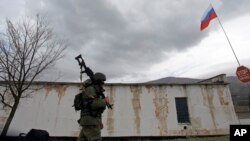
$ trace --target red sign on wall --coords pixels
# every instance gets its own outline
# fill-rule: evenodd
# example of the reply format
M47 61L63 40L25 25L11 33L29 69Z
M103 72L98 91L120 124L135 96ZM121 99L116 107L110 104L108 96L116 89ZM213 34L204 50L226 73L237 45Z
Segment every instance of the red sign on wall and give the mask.
M246 83L250 82L250 71L247 67L243 66L239 66L236 71L236 74L238 78L241 82Z

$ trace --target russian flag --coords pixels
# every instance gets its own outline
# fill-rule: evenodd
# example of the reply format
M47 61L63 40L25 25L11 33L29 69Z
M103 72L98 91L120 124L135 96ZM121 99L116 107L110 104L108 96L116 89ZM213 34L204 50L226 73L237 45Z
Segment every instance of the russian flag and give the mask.
M206 11L205 12L203 16L202 17L201 21L201 25L200 29L201 31L207 27L209 25L210 21L217 17L217 15L214 10L212 6L210 5Z

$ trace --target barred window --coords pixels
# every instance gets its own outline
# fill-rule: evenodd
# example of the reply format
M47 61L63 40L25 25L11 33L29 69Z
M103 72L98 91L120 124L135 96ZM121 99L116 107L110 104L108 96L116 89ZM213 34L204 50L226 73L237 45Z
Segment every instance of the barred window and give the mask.
M177 113L177 117L178 123L190 123L188 108L187 102L187 98L186 97L183 97L179 98L175 98Z

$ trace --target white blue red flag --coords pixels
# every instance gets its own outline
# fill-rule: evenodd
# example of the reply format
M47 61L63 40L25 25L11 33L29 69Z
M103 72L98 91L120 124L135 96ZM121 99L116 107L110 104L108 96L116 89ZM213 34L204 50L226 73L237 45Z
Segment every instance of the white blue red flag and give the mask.
M207 27L209 25L210 21L217 17L217 14L216 14L214 9L213 8L211 4L205 12L203 16L202 17L201 21L201 25L200 29L201 31Z

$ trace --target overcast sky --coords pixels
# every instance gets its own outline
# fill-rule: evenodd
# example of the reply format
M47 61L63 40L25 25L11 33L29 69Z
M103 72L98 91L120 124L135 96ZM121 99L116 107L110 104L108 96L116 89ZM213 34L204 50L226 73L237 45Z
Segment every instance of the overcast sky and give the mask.
M200 78L200 79L207 78L223 73L229 75L235 75L236 68L239 66L217 19L214 19L206 29L201 32L200 27L201 17L211 2L230 40L241 65L250 66L250 27L249 23L250 19L250 0L0 0L0 25L4 25L5 19L16 20L25 17L35 17L36 14L44 15L53 27L56 34L68 40L69 45L65 53L65 57L57 63L53 70L48 71L42 78L49 81L53 80L75 82L79 81L79 68L78 64L74 58L81 53L86 62L87 66L91 67L94 72L104 72L107 76L108 82L134 83L148 81L170 76L177 77Z

